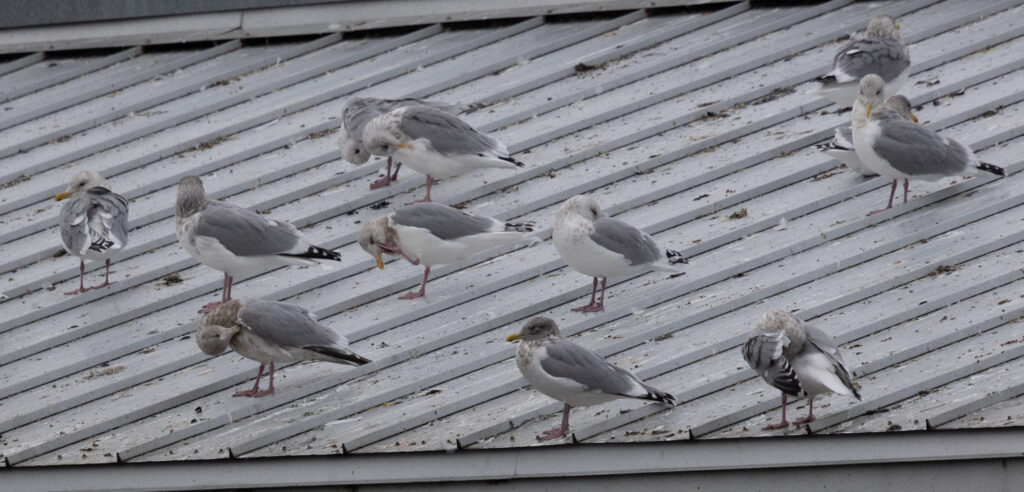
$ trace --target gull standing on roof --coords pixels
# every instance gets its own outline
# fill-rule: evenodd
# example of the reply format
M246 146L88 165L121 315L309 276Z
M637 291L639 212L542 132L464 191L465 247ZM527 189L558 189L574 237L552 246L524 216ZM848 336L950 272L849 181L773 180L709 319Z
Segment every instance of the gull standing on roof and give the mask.
M818 145L818 149L834 158L839 160L865 177L875 176L878 174L865 166L857 155L854 146L852 124L835 128L833 140L825 144ZM887 98L885 107L894 111L908 121L918 122L918 118L913 114L910 101L902 95L898 95Z
M960 143L942 136L924 126L908 121L894 111L881 107L884 81L875 74L864 76L860 83L858 99L853 109L852 120L854 147L858 156L865 166L882 176L893 180L887 208L870 212L868 216L891 208L898 181L904 179L904 204L908 200L910 178L934 181L948 176L977 175L982 171L1004 177L1006 171L1001 167L979 161L970 148Z
M59 228L63 246L68 253L80 258L80 288L64 294L73 295L109 285L110 258L125 247L128 241L128 204L125 198L111 191L106 181L97 172L86 170L75 174L65 190L54 197L56 201L69 200L61 207ZM105 283L88 288L84 286L84 259L97 260L105 260Z
M507 223L497 219L472 215L442 204L430 203L416 203L401 208L390 214L376 218L363 226L358 237L359 246L374 258L378 268L384 269L382 254L400 255L414 265L424 265L425 269L420 290L402 295L400 299L413 299L423 296L431 266L456 262L496 246L511 244L533 239L529 234L533 231L532 225L525 223Z
M898 31L899 27L891 17L882 15L874 18L868 23L864 38L853 40L838 51L834 58L832 71L818 79L821 84L818 94L831 99L841 107L850 107L857 98L858 84L862 77L868 74L878 74L885 83L885 92L882 99L895 95L907 80L910 70L910 61L909 50L900 39Z
M199 312L207 313L222 303L231 299L231 286L235 277L247 276L285 265L312 265L314 259L341 260L339 253L311 244L306 237L293 226L285 222L275 221L243 208L206 198L202 181L197 176L186 176L179 181L176 208L176 232L179 243L194 259L211 268L224 272L224 283L221 301L208 304Z
M275 363L286 363L308 361L322 361L359 366L372 361L349 350L347 338L332 329L319 323L311 312L301 307L287 303L254 299L235 299L223 303L209 313L200 323L196 331L196 343L204 354L215 356L224 352L229 346L242 356L260 363L259 372L252 389L235 392L233 396L261 397L274 392L274 379ZM259 384L266 364L269 364L269 388L259 391Z
M539 440L547 440L565 436L567 431L570 408L574 406L588 406L621 398L632 398L656 401L674 406L677 402L672 395L647 385L631 372L612 365L592 351L561 337L556 323L549 318L535 317L527 322L518 333L509 336L505 339L510 342L521 340L516 353L517 366L525 379L538 391L564 403L561 427L556 427L543 433Z
M754 331L744 345L742 351L744 359L767 383L782 391L782 419L779 423L766 426L765 430L781 429L789 425L786 416L787 395L797 397L807 396L809 400L809 411L807 417L793 421L798 425L814 421L813 402L815 395L832 392L861 399L834 341L820 329L809 325L785 311L773 310L763 315Z
M369 121L379 115L393 110L399 107L412 106L430 107L453 114L479 109L482 105L476 104L462 105L416 98L388 99L354 97L349 99L343 111L343 125L339 141L339 145L343 159L353 164L360 165L366 162L371 157L363 142L363 131ZM398 161L393 175L391 171L392 165L392 156L388 156L386 173L384 177L372 183L369 188L376 189L389 185L393 181L397 181L397 176L402 163Z
M429 107L409 106L398 108L378 116L369 121L363 131L363 141L367 149L374 155L393 157L413 169L427 175L427 187L425 201L431 201L430 191L434 180L450 177L489 167L496 167L514 169L525 165L511 157L505 145L488 135L479 132L458 118L444 111Z
M575 311L594 312L603 310L607 278L641 273L653 270L680 273L672 264L687 263L680 252L672 250L661 250L649 235L622 221L610 217L602 211L594 199L588 196L578 195L567 200L558 210L553 231L553 241L560 256L574 270L594 278L590 304L571 309ZM601 297L599 302L595 302L599 278L601 285Z

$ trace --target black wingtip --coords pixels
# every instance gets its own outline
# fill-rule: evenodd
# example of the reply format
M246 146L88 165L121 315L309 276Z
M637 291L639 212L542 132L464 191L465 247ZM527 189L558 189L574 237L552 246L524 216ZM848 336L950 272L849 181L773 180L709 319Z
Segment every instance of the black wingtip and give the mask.
M836 81L836 77L834 75L828 74L827 75L819 76L816 80L821 82L828 83L833 83Z
M331 347L317 346L305 346L304 349L342 360L353 365L360 366L372 362L371 360L352 352L342 351Z
M324 259L336 261L341 261L341 255L334 251L317 246L310 246L305 253L297 254L285 254L282 256L287 256L314 259Z
M665 254L670 264L688 264L688 260L680 251L666 249Z
M534 230L532 223L505 223L506 232L533 232Z
M983 162L979 164L978 169L1000 176L1005 176L1006 174L1004 168L988 163Z
M461 113L468 114L477 111L486 107L487 105L483 103L471 103L463 106Z
M521 162L510 156L505 156L507 157L499 157L499 159L512 163L519 167L525 167L525 164Z

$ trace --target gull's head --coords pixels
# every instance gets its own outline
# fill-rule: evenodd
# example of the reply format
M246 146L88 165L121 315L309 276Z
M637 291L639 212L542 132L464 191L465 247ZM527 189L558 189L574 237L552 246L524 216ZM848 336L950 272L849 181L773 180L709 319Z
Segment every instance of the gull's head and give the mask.
M534 317L524 324L519 333L509 335L505 341L512 342L517 340L532 341L541 340L551 338L559 339L560 333L557 325L552 319L544 317Z
M898 113L901 117L914 122L918 122L918 118L913 114L911 102L904 96L898 94L887 99L885 105L887 108Z
M879 37L892 40L899 40L899 35L898 33L899 27L892 17L883 15L872 18L868 24L866 30L867 37Z
M870 117L872 107L879 107L882 103L883 95L885 84L882 78L875 74L868 74L861 78L859 85L858 98L858 102L865 104L866 116Z
M378 116L369 121L363 131L362 140L367 151L374 155L389 156L401 148L408 148L407 144L402 141L403 134L398 127L401 121L401 115L396 113L386 113Z
M109 186L103 177L94 171L90 170L84 170L75 174L70 181L64 191L55 195L54 200L59 201L70 197L75 193L83 192L94 187L100 187L109 188Z
M241 302L237 300L231 300L219 306L202 319L196 331L195 338L197 345L203 353L213 356L223 353L229 345L232 338L238 333L240 329L237 323L237 314L241 307Z
M605 216L604 212L593 198L585 195L576 195L565 201L558 211L558 216L563 217L570 214L577 214L590 221L596 220L597 218Z
M384 265L382 257L382 253L394 254L396 253L384 249L395 246L393 229L388 225L389 217L385 215L377 218L366 223L359 232L357 242L361 248L375 259L376 265L379 269L383 269Z
M201 210L206 201L204 185L201 179L196 176L185 176L179 180L177 193L176 208L176 215L179 217L187 217Z
M789 332L799 327L802 322L797 318L788 312L780 310L772 310L762 315L758 321L757 326L759 331L772 333L777 332Z
M363 144L361 140L350 138L347 133L342 130L342 135L339 139L339 146L342 158L346 161L353 164L358 165L366 163L370 159L370 154Z

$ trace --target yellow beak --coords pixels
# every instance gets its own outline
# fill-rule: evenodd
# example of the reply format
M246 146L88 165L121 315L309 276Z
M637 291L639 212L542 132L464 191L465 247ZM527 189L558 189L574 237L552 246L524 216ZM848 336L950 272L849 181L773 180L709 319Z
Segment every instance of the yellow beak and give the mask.
M395 146L401 149L406 149L408 150L412 148L411 145L402 143L399 143Z
M55 201L60 201L64 199L71 197L71 193L63 192L56 194L54 198Z
M871 107L870 103L865 103L866 107L866 114L869 118L870 117Z
M919 121L917 116L913 114L911 114L911 119L912 117L913 122L918 123Z
M516 333L508 336L506 339L507 342L513 342L520 339L521 338L520 334Z
M382 254L379 250L375 256L376 264L376 265L378 269L384 269L384 264L382 260Z
M900 30L901 27L899 23L895 24L896 29L899 30Z

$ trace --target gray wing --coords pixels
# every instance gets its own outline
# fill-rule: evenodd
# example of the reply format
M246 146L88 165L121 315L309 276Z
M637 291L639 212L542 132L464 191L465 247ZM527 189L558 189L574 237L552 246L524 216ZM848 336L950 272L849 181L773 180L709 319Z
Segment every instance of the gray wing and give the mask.
M61 209L60 231L63 242L71 250L82 256L89 249L99 252L112 248L123 248L128 242L128 204L125 198L102 187L92 187L83 195L73 196Z
M661 256L657 245L650 236L636 228L622 221L607 217L601 217L594 221L594 232L589 236L599 245L614 252L621 254L633 265L657 262Z
M469 125L458 118L446 112L431 108L421 107L410 107L404 110L399 130L414 140L422 138L428 140L433 149L443 155L487 154L491 153L508 154L503 146L490 136L479 133Z
M401 208L394 212L391 218L396 224L427 229L434 235L444 240L450 240L475 234L504 230L504 224L492 218L475 216L444 205L433 203L418 203Z
M773 333L758 333L750 337L744 345L742 351L744 359L757 374L774 387L789 395L798 396L803 393L798 377L783 354L790 341L781 331Z
M280 345L297 347L320 346L332 346L340 342L345 345L347 341L342 336L331 329L319 324L311 313L302 307L282 302L259 300L250 300L245 303L238 313L238 319L254 333L260 337Z
M834 142L836 147L847 150L854 150L852 125L846 125L836 128L834 135Z
M857 399L862 399L858 391L854 386L852 382L852 378L845 365L838 347L833 338L821 330L805 323L804 327L807 335L807 341L811 343L805 343L803 350L805 352L812 350L822 353L829 359L835 372L840 379L847 387L851 389Z
M306 250L300 246L305 242L297 229L288 223L270 220L248 210L232 205L211 201L200 213L194 230L196 235L211 237L217 240L228 250L238 256L266 256L302 252Z
M906 120L890 110L881 110L872 114L872 119L877 119L881 129L872 146L873 150L883 158L895 169L908 175L915 176L941 175L945 176L956 175L964 172L973 160L973 153L963 145L945 138L921 125Z
M905 70L909 67L910 61L908 51L902 42L881 38L854 40L842 48L835 56L833 74L838 82L858 81L865 75L874 73L882 77L884 81L889 82L895 79Z
M541 358L540 363L545 372L556 377L571 379L585 386L588 390L597 392L635 397L637 392L646 392L644 385L630 373L609 363L593 352L581 346L566 340L559 341L546 346L547 357Z
M374 117L401 107L412 106L431 108L452 114L471 109L476 109L476 105L460 105L439 101L417 98L388 99L372 98L351 98L348 103L343 113L344 127L349 134L361 139L362 132L368 122Z

